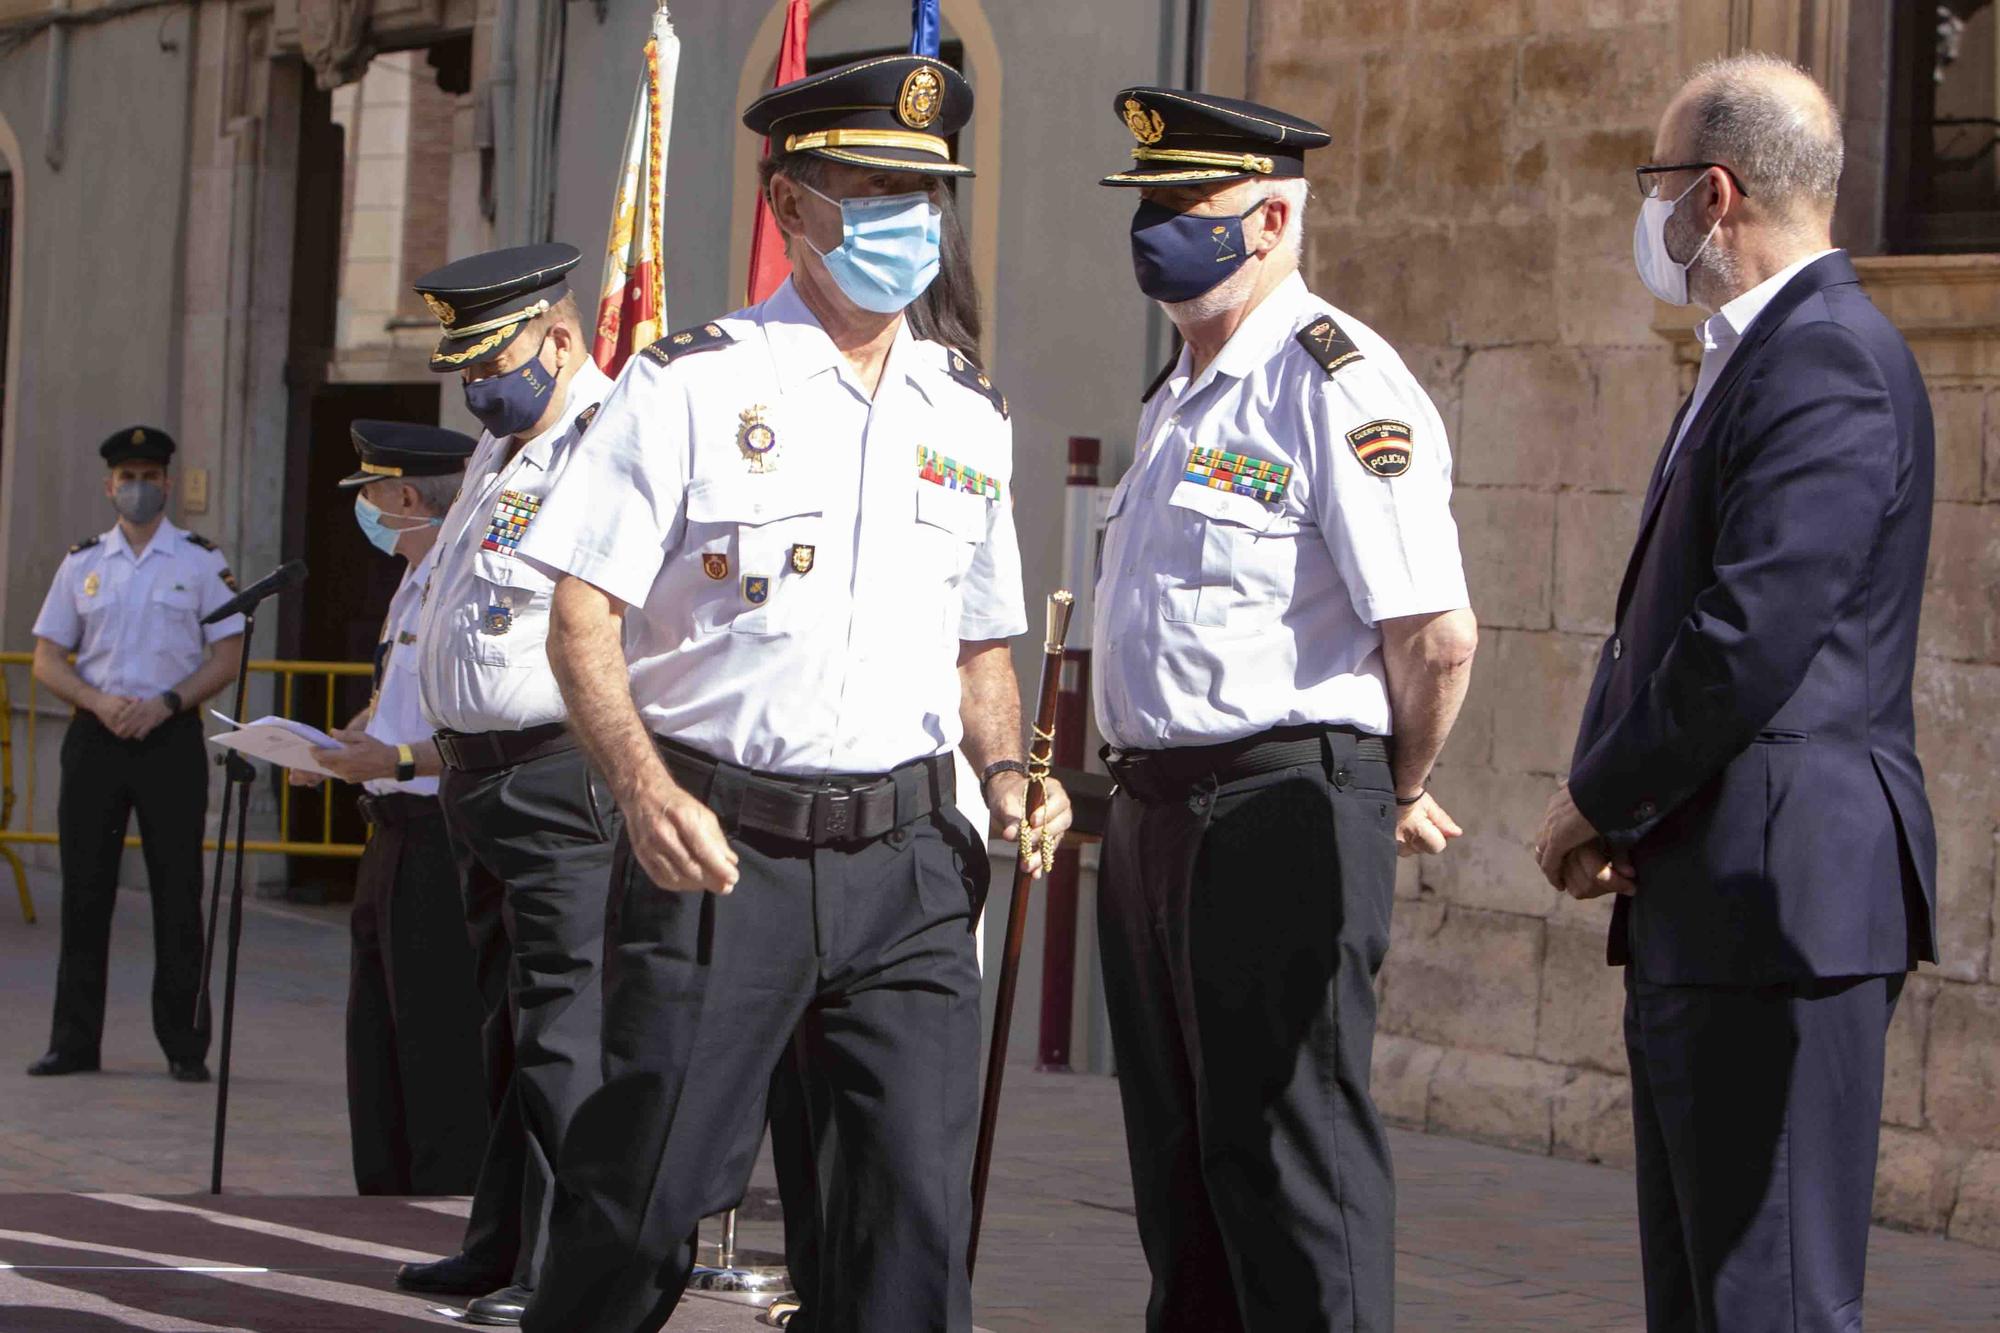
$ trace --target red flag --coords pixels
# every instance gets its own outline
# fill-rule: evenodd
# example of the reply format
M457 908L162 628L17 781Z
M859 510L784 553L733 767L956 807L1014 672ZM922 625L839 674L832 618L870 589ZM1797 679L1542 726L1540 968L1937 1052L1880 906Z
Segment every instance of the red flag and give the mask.
M789 276L790 266L784 250L783 237L761 191L757 203L748 278L748 302L754 304L767 298ZM805 77L808 28L811 14L811 0L789 0L774 84L780 85ZM768 138L763 149L768 154L771 149Z

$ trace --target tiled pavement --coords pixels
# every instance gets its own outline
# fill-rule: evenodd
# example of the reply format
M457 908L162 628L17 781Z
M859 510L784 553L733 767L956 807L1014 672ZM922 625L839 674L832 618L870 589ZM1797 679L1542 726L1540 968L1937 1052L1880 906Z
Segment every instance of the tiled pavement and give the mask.
M37 881L44 925L29 928L0 901L0 1009L9 1035L0 1062L0 1264L53 1261L18 1236L35 1230L32 1215L70 1219L64 1238L82 1242L75 1207L21 1196L72 1191L191 1196L206 1189L214 1089L171 1083L150 1037L146 995L151 953L144 895L120 895L104 1074L32 1081L20 1073L45 1040L57 908L53 884ZM1400 1132L1393 1137L1400 1182L1398 1325L1405 1330L1635 1330L1641 1328L1629 1177L1617 1171ZM1133 1228L1115 1084L1106 1079L1011 1072L975 1298L982 1328L1080 1333L1139 1327L1147 1283ZM349 1191L341 1036L347 942L340 912L257 906L247 916L225 1184L232 1195L341 1195ZM2000 1329L2000 1256L1958 1244L1878 1231L1873 1242L1868 1308L1872 1330ZM48 1309L32 1269L0 1270L0 1333L112 1333L120 1329L251 1328L257 1333L315 1325L255 1320L248 1308L219 1324L182 1309L155 1284L148 1300L91 1294L74 1308ZM293 1264L269 1281L310 1287L294 1299L396 1313L321 1328L419 1327L430 1321L420 1302L380 1292L388 1261L347 1255ZM222 1206L289 1218L322 1217L337 1249L380 1238L363 1206L391 1206L409 1229L409 1204L235 1198ZM194 1219L137 1248L242 1263L226 1228L209 1237ZM742 1310L706 1301L685 1305L669 1333L744 1333L758 1326ZM767 1168L760 1168L742 1237L751 1247L776 1241ZM456 1228L447 1206L395 1243L421 1250L448 1246ZM152 1275L150 1282L208 1283L223 1277ZM347 1283L336 1300L311 1282Z

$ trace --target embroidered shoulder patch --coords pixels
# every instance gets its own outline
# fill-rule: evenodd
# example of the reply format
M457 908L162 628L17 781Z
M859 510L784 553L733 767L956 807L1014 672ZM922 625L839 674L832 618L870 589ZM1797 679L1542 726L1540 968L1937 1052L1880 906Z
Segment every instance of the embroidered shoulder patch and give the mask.
M987 398L1003 418L1010 416L1006 396L994 385L990 377L981 368L959 352L951 351L948 355L948 372L953 379L965 387Z
M1206 487L1242 495L1268 505L1275 505L1282 501L1292 473L1292 466L1223 451L1196 446L1190 450L1183 479Z
M1322 316L1297 334L1296 339L1313 357L1330 377L1353 362L1363 359L1363 355L1332 317Z
M481 544L482 549L510 553L517 548L521 539L539 508L541 498L511 490L503 490L498 498L485 535Z
M681 356L697 352L711 350L732 344L737 341L717 324L712 322L671 333L642 349L641 353L664 367Z
M1000 484L994 479L974 469L964 466L928 447L919 446L918 453L919 476L921 480L953 490L967 492L991 501L997 501L1001 496Z
M91 536L69 547L68 554L73 555L92 548L99 544L102 539L102 534Z
M1413 438L1410 426L1400 421L1382 419L1367 423L1348 432L1346 437L1360 462L1371 472L1380 477L1391 478L1403 475L1409 468L1413 452Z

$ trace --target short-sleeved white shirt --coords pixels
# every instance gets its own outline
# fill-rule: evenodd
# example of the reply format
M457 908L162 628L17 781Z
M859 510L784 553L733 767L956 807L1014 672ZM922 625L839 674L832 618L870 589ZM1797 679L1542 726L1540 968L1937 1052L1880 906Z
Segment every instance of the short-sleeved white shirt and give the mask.
M766 302L713 322L712 346L678 353L668 365L646 353L632 358L551 489L520 547L521 555L583 579L627 604L625 647L634 699L649 730L725 760L776 774L876 773L953 748L960 739L959 642L1008 638L1027 628L1013 518L1011 426L985 391L953 377L978 375L948 350L899 328L872 401L788 281ZM768 440L765 470L751 456Z
M423 616L424 589L435 567L443 544L436 541L420 560L407 566L387 611L376 651L376 685L371 715L363 731L386 745L417 744L430 740L435 729L424 715L420 700L418 662L422 646L420 632ZM399 792L434 797L440 784L435 776L424 776L403 783L392 778L371 780L363 785L369 793Z
M71 551L59 567L31 632L77 654L77 673L93 688L123 697L150 698L169 690L194 673L204 659L206 645L244 633L241 615L204 627L199 620L235 595L225 557L212 546L163 518L146 547L134 555L120 525Z
M1313 295L1295 274L1254 309L1209 366L1191 380L1187 350L1141 414L1138 458L1112 494L1096 589L1092 686L1099 727L1115 748L1149 749L1219 743L1287 725L1323 723L1385 735L1392 729L1379 621L1469 605L1450 499L1451 459L1442 423L1431 401L1391 347L1372 330ZM1298 336L1331 317L1355 354L1334 369ZM1408 466L1399 473L1378 451L1406 439ZM1230 473L1255 480L1230 485Z
M516 546L538 517L539 506L577 439L579 417L604 399L612 381L587 359L571 378L560 418L508 459L511 438L484 434L468 464L464 483L440 530L437 559L422 613L418 666L425 714L436 727L462 732L516 730L565 719L567 713L545 655L553 581L546 571L516 556Z

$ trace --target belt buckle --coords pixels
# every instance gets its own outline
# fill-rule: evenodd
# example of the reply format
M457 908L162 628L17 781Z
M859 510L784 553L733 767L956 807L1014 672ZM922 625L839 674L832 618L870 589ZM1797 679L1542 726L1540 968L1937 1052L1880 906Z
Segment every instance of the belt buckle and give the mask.
M826 786L814 792L813 807L813 838L815 842L847 841L853 837L856 799L854 791Z

